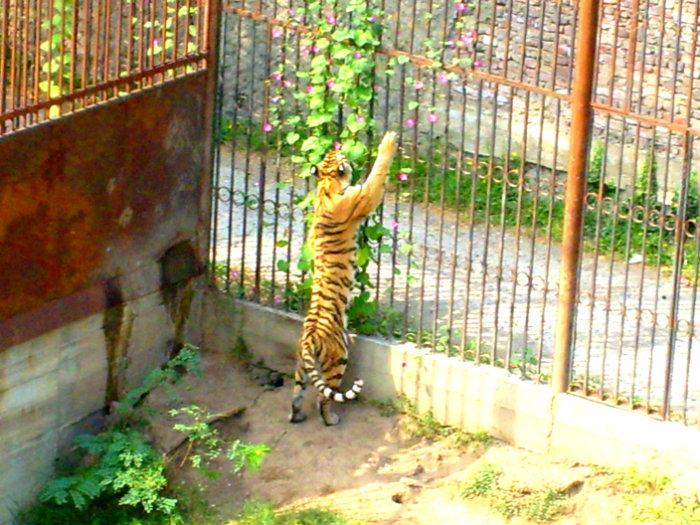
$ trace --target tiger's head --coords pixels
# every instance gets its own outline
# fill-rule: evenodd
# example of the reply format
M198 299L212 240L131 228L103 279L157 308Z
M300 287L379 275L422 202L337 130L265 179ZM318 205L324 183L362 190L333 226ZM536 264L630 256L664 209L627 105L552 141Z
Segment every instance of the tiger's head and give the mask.
M352 168L342 152L332 149L324 158L321 162L311 168L311 173L318 178L318 188L323 188L330 193L336 192L341 194L350 184L352 176Z

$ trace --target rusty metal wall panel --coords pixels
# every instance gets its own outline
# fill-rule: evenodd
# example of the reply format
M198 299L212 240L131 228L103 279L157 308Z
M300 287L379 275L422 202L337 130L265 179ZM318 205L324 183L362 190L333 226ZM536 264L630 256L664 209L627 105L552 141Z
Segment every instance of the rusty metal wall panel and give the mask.
M201 239L207 233L197 231L206 146L205 98L207 77L203 72L178 79L123 99L10 135L0 139L0 327L0 348L59 325L81 309L61 308L61 300L82 304L82 310L99 311L109 299L99 300L109 291L108 280L153 264L171 245L191 239L193 246L202 246ZM91 299L86 302L79 299L80 295ZM49 308L43 315L39 307Z

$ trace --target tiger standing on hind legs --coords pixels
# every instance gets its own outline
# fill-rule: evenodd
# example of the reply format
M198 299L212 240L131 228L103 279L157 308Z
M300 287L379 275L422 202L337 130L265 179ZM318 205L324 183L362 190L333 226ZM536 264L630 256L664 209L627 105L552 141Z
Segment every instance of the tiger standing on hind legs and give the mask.
M347 363L349 338L346 325L346 309L353 282L357 230L362 221L376 209L383 197L384 184L397 148L396 133L387 131L380 145L377 157L370 173L364 183L351 186L352 167L339 151L331 150L320 163L311 169L317 180L314 221L310 230L310 241L314 256L314 270L310 303L299 344L290 422L297 423L307 418L302 409L303 398L308 380L319 390L318 403L320 415L326 425L336 425L340 417L331 410L331 403L354 399L362 388L362 380L356 380L350 390L343 393L339 389Z

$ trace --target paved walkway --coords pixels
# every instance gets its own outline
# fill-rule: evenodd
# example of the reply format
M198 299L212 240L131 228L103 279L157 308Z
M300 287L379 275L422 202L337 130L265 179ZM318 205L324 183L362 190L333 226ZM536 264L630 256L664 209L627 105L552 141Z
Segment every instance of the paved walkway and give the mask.
M510 350L516 358L524 351L535 356L541 354L542 372L549 372L553 347L560 250L556 242L548 243L545 231L533 236L524 231L518 236L513 228L501 229L498 225L470 224L449 209L410 203L390 192L385 199L383 224L389 226L394 218L402 235L412 226L414 247L410 275L418 280L407 287L408 256L401 254L383 254L378 264L369 269L382 301L408 313L411 323L430 331L435 326L449 326L460 331L465 330L471 345L481 340L483 353L495 348L500 357ZM581 295L578 311L574 363L576 377L585 375L587 360L593 388L603 388L607 396L657 405L662 398L669 337L668 318L673 285L669 276L653 267L595 256L585 253L580 273ZM273 159L268 161L262 231L258 236L258 210L240 205L243 194L259 196L260 157L252 152L246 171L245 152L236 152L234 181L231 187L231 155L226 147L222 150L219 186L234 190L236 204L230 206L226 189L219 193L217 229L217 261L225 261L230 246L232 268L255 268L258 253L264 279L284 283L285 273L273 270L272 260L286 259L290 249L293 270L303 239L301 213L296 209L293 222L289 217L291 186L280 189L275 185L277 170ZM693 287L683 285L680 298L680 332L673 350L672 404L679 411L673 418L680 418L687 400L689 421L697 419L700 394L700 361L697 341L689 338L690 327L700 322L700 314L693 314ZM289 246L275 246L275 209L280 211L277 227L277 240L292 238ZM291 180L291 173L283 167L280 180ZM303 194L304 182L296 181L296 195ZM247 192L245 188L245 171L249 172Z

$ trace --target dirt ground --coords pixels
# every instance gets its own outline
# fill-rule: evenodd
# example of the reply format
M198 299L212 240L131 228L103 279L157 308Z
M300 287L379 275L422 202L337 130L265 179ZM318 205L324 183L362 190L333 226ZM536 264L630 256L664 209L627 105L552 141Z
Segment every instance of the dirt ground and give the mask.
M635 523L700 523L700 512L678 521L652 518L626 521L632 502L600 469L569 462L560 462L492 440L459 447L448 437L434 441L416 437L407 430L405 416L385 413L366 401L349 403L337 409L342 419L338 427L324 427L314 409L314 396L308 391L306 408L309 417L304 423L292 425L287 420L292 383L286 378L283 387L260 386L260 371L244 366L230 355L204 353L202 378L188 378L182 394L184 403L195 402L213 412L236 413L218 426L222 436L254 443L267 443L272 449L259 471L208 479L184 467L177 476L191 486L201 485L216 515L213 523L235 525L234 518L243 501L252 498L264 500L281 509L316 507L332 509L360 524L412 525L484 525L532 523L523 517L504 518L502 499L527 497L545 489L561 495L560 511L555 518L539 522L573 525ZM502 471L501 482L509 491L497 493L491 498L465 498L460 492L485 466ZM166 449L178 440L171 430L172 420L163 418L154 425L158 443ZM164 393L149 402L157 409L168 403Z

